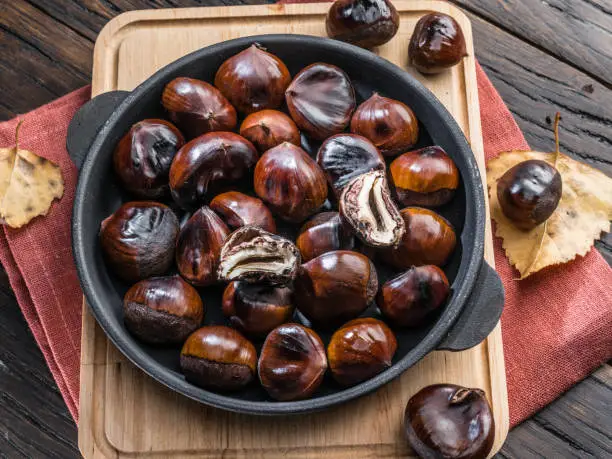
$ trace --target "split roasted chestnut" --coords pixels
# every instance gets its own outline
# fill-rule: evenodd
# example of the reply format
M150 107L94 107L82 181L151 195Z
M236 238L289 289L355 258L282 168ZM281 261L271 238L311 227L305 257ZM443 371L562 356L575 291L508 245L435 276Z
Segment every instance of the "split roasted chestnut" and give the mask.
M354 238L349 226L343 222L338 212L324 212L314 216L304 224L296 240L296 245L301 252L302 262L306 262L324 253L336 250L353 250L355 243Z
M280 111L272 110L263 110L258 112L253 113L245 118L240 128L240 135L252 142L260 154L285 142L300 146L301 142L300 133L296 125L290 117Z
M242 113L249 114L260 110L278 108L282 104L284 93L292 80L286 65L276 56L265 51L261 46L255 44L228 59L222 64L215 75L214 84L229 101Z
M251 284L233 281L227 286L224 292L222 302L222 309L224 314L235 328L248 335L258 337L264 337L275 328L291 319L294 309L291 300L291 290L286 287L271 286L259 284Z
M219 391L232 391L240 389L249 384L256 377L257 354L253 345L237 331L231 328L223 326L204 326L189 336L182 348L180 358L180 367L187 381L204 388Z
M437 207L445 204L451 200L459 184L459 174L456 166L452 160L441 147L431 146L417 150L404 153L392 162L389 169L395 186L399 202L404 206L418 206Z
M386 324L379 320L372 318L360 318L351 321L340 327L333 335L327 349L328 360L333 378L340 384L344 386L352 386L371 378L390 367L397 348L397 342L393 333Z
M204 307L201 299L197 291L179 276L168 276L151 278L140 281L130 288L124 297L123 306L125 324L129 331L141 340L151 344L162 344L181 343L195 330L200 326L204 315Z
M449 295L449 282L443 271L436 266L430 265L412 267L405 272L383 284L377 296L377 304L382 313L392 325L402 327L417 327L425 324L428 318L443 305Z
M226 224L232 230L245 226L257 226L269 232L276 233L276 225L273 217L270 211L260 199L235 191L230 191L216 196L210 203L210 208L218 214L219 214Z
M338 67L323 63L313 63L299 72L286 90L286 101L291 116L299 128L313 138L319 140L323 140L334 134L340 133L347 127L356 104L354 89L347 75Z
M317 390L321 383L327 367L327 362L324 345L318 335L312 330L301 325L292 323L282 325L270 332L263 345L258 364L258 371L261 384L273 399L281 401L288 401L308 398Z
M217 88L204 81L183 77L179 77L167 84L162 94L162 104L166 110L170 119L191 139L206 133L216 131L231 131L236 127L237 121L236 110L220 92Z
M237 134L229 132L212 132L196 138L182 147L176 155L170 169L170 186L173 198L182 207L187 209L196 205L206 199L210 194L218 192L220 188L248 176L258 159L258 155L255 148L249 141Z
M361 314L373 300L378 289L378 279L375 267L366 256L356 252L340 250L326 253L309 261L301 266L294 282L294 289L293 302L302 314L317 327L331 328L354 318Z
M490 406L483 391L479 389L470 389L450 384L438 384L425 387L409 400L405 411L404 422L405 434L409 444L420 458L476 459L486 459L493 445L495 426Z
M262 156L255 167L254 182L255 192L270 208L275 213L285 220L292 222L300 222L317 212L327 200L327 185L324 173L310 156L298 146L285 142L280 145L269 150Z
M145 201L125 203L113 214L101 222L100 241L106 261L112 272L125 281L133 282L150 277L165 274L170 268L173 262L175 241L179 228L178 219L170 208L160 203Z
M203 206L194 213L181 229L176 242L176 261L180 274L190 283L197 286L205 286L213 284L217 281L216 271L218 266L221 249L230 231L223 221L208 207Z
M175 126L165 120L155 119L146 119L133 125L129 131L119 142L113 153L113 161L114 169L123 187L128 191L141 198L153 199L163 196L168 190L169 172L172 161L176 153L184 144L184 137Z

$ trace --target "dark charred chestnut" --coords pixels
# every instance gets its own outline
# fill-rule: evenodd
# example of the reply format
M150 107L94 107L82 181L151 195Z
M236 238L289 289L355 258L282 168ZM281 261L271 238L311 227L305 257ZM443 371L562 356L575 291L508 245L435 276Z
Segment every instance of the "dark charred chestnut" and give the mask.
M214 84L229 101L242 113L249 114L260 110L278 108L282 104L284 93L291 81L289 71L283 62L276 56L267 52L259 45L255 44L228 59L222 64L215 75Z
M495 426L490 406L483 391L479 389L470 389L450 384L438 384L425 387L410 399L405 410L404 423L405 434L409 444L420 458L485 459L493 446Z
M107 263L112 272L125 281L134 282L145 278L164 274L171 267L174 255L174 245L179 228L178 219L169 207L159 203L146 201L124 203L114 214L102 221L100 232L100 242Z
M180 358L180 367L187 381L204 388L219 391L232 391L240 389L249 384L256 377L257 354L253 345L237 331L231 328L223 326L206 326L197 330L189 336L182 348Z
M237 121L236 110L220 92L217 88L201 80L183 77L179 77L167 84L162 94L162 104L166 110L170 119L191 139L206 133L216 131L231 131L236 127Z
M225 316L229 318L232 325L245 334L257 337L264 337L275 328L291 319L294 309L291 300L291 289L284 287L250 284L243 282L230 282L224 292L222 302L222 309Z
M240 127L240 135L251 141L261 155L268 150L285 142L300 146L301 142L300 132L291 118L282 112L274 110L263 110L247 116Z
M409 46L409 63L423 74L434 74L439 73L459 63L467 54L465 39L461 28L454 18L442 13L430 13L420 18L415 27Z
M275 213L285 220L292 222L300 222L317 212L327 200L327 186L325 175L314 160L302 148L284 141L284 143L267 151L260 159L255 167L254 182L255 192L270 208Z
M342 70L335 66L323 63L316 63L310 65L299 72L286 90L286 101L291 116L299 128L313 138L319 140L323 140L330 136L341 132L347 127L356 104L354 90L348 77Z
M152 344L162 344L181 343L194 331L200 326L204 315L204 307L201 299L197 291L179 276L168 276L151 278L140 281L130 288L124 297L123 305L125 325L131 333L143 341Z
M418 206L437 207L445 204L451 200L459 184L459 175L457 167L452 160L441 147L431 146L417 150L404 153L393 161L390 166L390 173L395 186L399 202L405 206Z
M230 191L216 196L210 203L211 209L220 215L231 231L244 226L257 226L269 232L276 233L276 225L273 217L270 211L260 199L235 191Z
M221 249L230 231L223 221L208 207L203 206L194 213L181 229L176 242L176 261L180 274L190 283L197 286L205 286L213 284L217 281L216 271L218 266Z
M399 27L399 15L396 9L389 0L336 0L332 5L326 18L326 26L328 37L366 48L370 48L382 45L395 36Z
M321 254L336 250L352 250L354 247L354 238L349 226L343 222L338 212L324 212L314 216L304 224L296 240L296 245L300 251L303 262L307 262Z
M254 146L247 140L237 134L229 132L212 132L196 138L182 147L176 155L170 169L170 186L173 198L182 208L189 208L195 206L211 194L219 191L222 187L246 177L251 171L258 159L258 155Z
M374 265L367 257L359 253L341 250L326 253L309 261L301 266L294 282L294 289L293 302L302 314L316 326L327 328L336 326L356 317L362 313L374 299L378 286L378 278Z
M281 401L288 401L308 398L317 390L321 383L327 367L327 361L323 344L318 335L313 330L297 324L291 323L282 325L272 331L266 339L262 348L258 364L258 371L261 384L273 399Z

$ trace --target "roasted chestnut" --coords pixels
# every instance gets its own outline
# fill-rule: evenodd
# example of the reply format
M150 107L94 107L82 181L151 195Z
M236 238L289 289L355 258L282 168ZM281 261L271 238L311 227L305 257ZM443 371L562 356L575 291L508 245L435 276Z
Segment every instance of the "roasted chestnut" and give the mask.
M242 113L249 114L260 110L278 108L282 104L284 93L291 81L289 71L283 62L276 56L268 52L256 43L248 48L228 59L222 64L215 75L214 84L229 101Z
M261 155L268 150L285 142L300 146L301 142L300 133L296 125L290 117L280 111L272 110L264 110L250 114L247 116L240 127L240 134L252 142Z
M340 215L352 228L355 234L367 245L374 247L393 247L398 245L406 230L404 222L392 198L387 183L385 171L375 170L361 175L355 178L344 187L339 202Z
M393 326L406 327L415 327L424 325L429 317L443 305L449 295L449 282L443 271L436 266L430 265L412 267L405 272L383 284L377 296L377 304L382 313Z
M375 267L366 256L356 252L340 250L326 253L302 265L299 270L294 282L294 289L293 302L300 312L317 327L331 328L356 317L362 313L373 300L378 289L378 279Z
M141 340L151 344L160 344L181 343L195 330L200 326L204 315L204 307L201 299L197 291L180 277L181 276L156 277L143 280L132 286L124 296L123 307L125 324L129 331Z
M336 0L332 5L326 17L326 26L328 37L366 48L370 48L382 45L395 36L399 27L399 15L396 9L389 0Z
M390 166L390 173L395 186L399 202L404 206L418 206L437 207L445 204L451 200L459 184L459 174L456 166L452 160L441 147L431 146L417 150L404 153L393 161Z
M292 222L300 222L317 212L327 200L327 186L325 175L314 160L301 148L286 141L280 145L269 150L262 156L255 166L254 183L255 192L270 208L275 213L285 220Z
M270 332L263 345L258 364L258 371L261 384L273 399L281 401L288 401L308 398L317 390L321 383L327 367L327 361L323 344L320 338L314 331L299 324L290 323L282 325Z
M227 286L224 292L222 302L222 309L225 316L229 318L232 325L245 334L257 337L264 337L275 328L291 319L294 309L291 300L291 289L284 287L272 286L233 281Z
M314 63L300 71L294 78L285 93L287 105L291 116L299 128L313 138L319 140L323 140L332 135L342 132L348 125L356 103L354 89L347 75L338 67L323 63Z
M519 228L525 230L530 230L541 224L550 217L557 207L562 195L562 179L557 169L546 161L540 160L527 160L516 165L504 173L497 182L497 193L500 206L505 216L509 219Z
M254 378L256 374L257 354L253 345L237 331L231 328L223 326L204 326L189 336L182 348L180 358L180 367L187 381L207 389L222 391L231 391L240 389L249 384Z
M420 18L415 27L409 46L409 63L423 74L436 74L459 63L467 54L465 39L461 28L454 18L442 13L429 13Z
M195 206L210 195L226 185L237 181L247 176L257 162L258 156L256 149L249 141L237 134L229 132L213 132L201 136L184 145L175 156L170 169L170 186L173 198L182 208L189 208Z
M216 196L210 203L211 209L220 215L231 231L244 226L257 226L269 232L276 233L276 225L273 217L270 211L260 199L235 191L230 191Z
M220 92L217 88L204 81L179 76L167 84L162 94L162 104L166 110L170 119L191 139L203 134L214 131L231 131L236 127L237 121L236 110Z
M190 283L197 286L205 286L213 284L217 281L216 271L218 266L221 249L230 231L223 221L208 207L203 206L194 213L181 229L176 242L176 261L180 274Z
M343 222L338 212L324 212L314 216L304 224L296 240L296 245L301 252L302 262L306 262L324 253L336 250L352 250L354 247L354 238L350 227Z
M178 219L170 208L157 202L141 201L125 203L113 214L102 221L100 231L100 243L107 263L114 274L126 281L133 282L153 276L165 274L171 267L174 255L174 245L179 228Z
M270 284L287 284L294 279L300 263L300 255L298 249L291 241L253 226L245 226L233 232L228 238L221 250L218 272L219 279L223 281L240 280L251 283L264 282Z
M430 210L417 207L409 207L399 211L405 223L406 231L398 246L394 248L381 249L380 254L383 260L398 269L406 270L412 266L429 265L443 266L448 260L456 245L456 237L455 232L450 223L440 215Z
M404 422L405 434L409 444L420 458L485 459L493 446L495 426L490 406L483 391L479 389L470 389L450 384L438 384L424 387L409 400L405 411Z

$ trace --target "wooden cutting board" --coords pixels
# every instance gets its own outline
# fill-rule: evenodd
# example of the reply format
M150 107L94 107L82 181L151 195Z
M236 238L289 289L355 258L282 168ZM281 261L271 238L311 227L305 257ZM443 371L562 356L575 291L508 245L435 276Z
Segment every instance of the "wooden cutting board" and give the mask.
M508 408L501 333L499 325L484 342L472 349L458 353L435 351L397 379L369 396L320 413L289 417L258 417L229 413L201 405L171 391L150 378L125 359L106 338L89 311L84 306L82 338L79 447L86 458L238 458L383 458L411 456L401 434L403 411L409 397L426 385L444 382L482 388L489 396L496 423L495 452L502 446L508 431ZM94 52L93 95L116 89L131 90L159 68L196 49L232 38L269 33L292 33L325 36L324 20L329 4L296 4L139 11L122 14L111 21L99 35ZM485 169L471 27L467 17L456 7L440 1L404 0L394 2L401 16L400 30L393 40L377 50L381 56L405 68L432 90L457 120L471 144L484 181ZM417 21L425 12L433 10L450 14L459 22L465 34L469 55L460 65L439 76L425 78L406 66L408 42ZM487 224L486 260L494 267L491 231Z

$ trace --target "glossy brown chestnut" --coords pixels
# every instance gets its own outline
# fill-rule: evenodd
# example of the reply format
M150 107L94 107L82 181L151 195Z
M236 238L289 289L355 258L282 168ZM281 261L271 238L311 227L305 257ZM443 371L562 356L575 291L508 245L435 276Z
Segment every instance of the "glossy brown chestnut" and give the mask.
M323 140L334 134L340 133L347 127L356 104L354 89L347 75L339 68L329 64L321 63L314 63L300 71L295 77L287 89L285 94L288 108L291 116L300 130L317 140Z
M181 369L187 381L204 388L219 391L231 391L241 389L250 383L256 377L257 354L253 345L242 335L237 331L231 328L223 326L204 326L189 336L182 348L180 358Z
M392 326L405 327L417 327L425 324L431 315L445 303L449 293L449 282L443 271L436 266L430 265L412 267L405 272L383 284L377 296L377 305Z
M229 132L212 132L196 138L182 147L176 155L170 169L170 187L173 198L182 208L188 208L196 206L212 194L219 191L223 187L247 177L257 161L258 157L256 149L249 141L237 134Z
M556 168L545 161L539 160L529 160L520 163L511 168L502 175L497 183L498 200L504 215L512 221L515 226L524 230L529 230L539 225L549 218L557 207L562 195L562 179Z
M389 0L336 0L332 5L326 18L326 26L328 37L366 48L379 46L389 41L396 34L399 27L399 15L396 9Z
M125 203L113 214L101 222L100 241L106 262L113 273L125 281L134 282L149 277L165 274L171 267L174 255L174 244L179 228L178 219L170 208L160 203L147 201Z
M280 111L274 110L264 110L250 114L247 116L240 127L240 135L251 141L261 155L268 150L285 142L300 146L301 142L300 133L296 125L290 117Z
M382 259L397 269L405 270L413 266L430 265L442 266L446 263L453 252L456 244L456 237L455 232L450 223L440 215L430 210L417 207L408 207L401 210L400 213L405 222L406 230L402 239L396 248L381 249L380 254Z
M420 458L485 459L491 450L494 441L495 425L490 406L483 391L479 389L470 389L450 384L438 384L425 387L410 399L405 410L404 423L405 434L409 444Z
M210 203L210 208L219 215L231 230L246 226L257 226L269 232L276 233L276 225L273 217L270 211L260 199L235 191L230 191L216 196Z
M366 256L356 252L340 250L326 253L309 261L301 266L294 282L294 289L293 302L300 312L317 327L331 328L354 318L363 312L374 299L378 286L378 279L375 267Z
M457 167L452 160L441 147L431 146L417 150L404 153L393 161L389 168L399 201L404 206L418 206L437 207L445 204L451 200L459 184L459 175Z
M236 111L226 98L220 93L218 89L206 82L191 78L179 77L167 84L162 94L162 104L166 110L170 119L191 139L206 133L216 131L231 131L236 127L237 121Z
M333 334L327 349L328 360L333 378L340 384L344 386L352 386L371 378L390 367L397 348L397 342L393 333L386 324L379 320L372 318L357 318L343 325Z
M190 283L197 286L205 286L213 284L217 281L216 271L218 266L221 249L230 231L223 221L207 206L203 206L194 213L181 229L176 242L176 261L180 274Z
M200 326L204 315L204 307L201 299L197 291L180 277L181 276L156 277L142 280L130 288L124 297L123 306L125 324L129 331L141 340L153 344L162 344L181 343L194 331Z
M291 300L291 290L286 287L269 286L261 284L251 284L233 281L227 286L224 292L222 302L222 309L224 314L235 328L250 336L264 337L276 327L290 320L293 314L294 310Z
M288 401L308 398L317 390L321 383L327 367L327 362L324 345L318 335L312 330L301 325L291 323L282 325L272 331L266 339L262 348L258 364L258 371L261 384L273 399L281 401Z
M249 114L260 110L278 108L282 104L284 93L291 81L290 73L284 63L276 56L265 51L261 46L255 44L228 59L222 64L215 75L214 84L229 101L242 113Z
M354 237L350 227L343 222L338 212L324 212L314 216L303 225L296 240L296 245L300 251L303 262L307 262L314 258L325 253L336 250L352 250L355 245Z
M288 142L284 143L267 151L260 159L255 167L254 182L255 192L269 207L272 211L283 219L292 222L301 222L318 211L327 199L327 185L325 175L315 161L301 148Z
M409 63L422 73L427 74L434 74L439 73L459 63L467 54L465 39L461 28L454 18L442 13L430 13L420 18L415 27L409 46Z
M172 161L176 153L184 144L184 137L175 126L165 120L155 119L146 119L133 125L129 131L119 142L113 153L113 164L115 172L124 189L138 197L151 199L163 196L168 190L169 172Z

